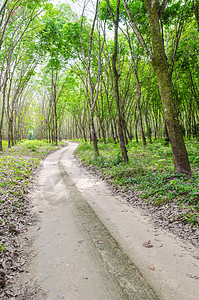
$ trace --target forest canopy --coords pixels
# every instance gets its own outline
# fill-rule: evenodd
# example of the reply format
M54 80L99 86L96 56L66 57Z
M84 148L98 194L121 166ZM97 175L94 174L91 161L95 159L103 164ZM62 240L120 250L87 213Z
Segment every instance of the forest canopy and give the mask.
M105 144L110 140L119 143L123 161L129 163L127 148L129 141L142 141L143 146L160 137L171 144L175 169L178 173L192 174L186 148L184 141L194 139L199 141L199 92L198 88L199 80L198 68L199 30L198 0L187 1L165 0L160 1L140 0L96 0L94 3L90 1L74 1L69 4L61 3L55 4L46 0L3 0L0 5L0 147L2 151L2 140L8 140L9 148L20 140L29 138L46 139L55 144L62 139L80 139L92 141L95 156L99 156L98 141L102 139Z

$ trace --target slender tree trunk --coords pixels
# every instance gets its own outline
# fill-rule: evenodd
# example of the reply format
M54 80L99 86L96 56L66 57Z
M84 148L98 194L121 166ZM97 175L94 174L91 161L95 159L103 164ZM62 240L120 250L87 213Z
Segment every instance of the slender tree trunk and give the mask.
M114 143L115 145L116 143L116 136L115 135L113 122L111 119L111 132Z
M52 94L53 108L54 112L53 110L53 143L58 144L58 129L57 112L57 82L58 72L57 70L55 75L54 77L54 72L52 69Z
M91 134L91 138L93 143L94 151L96 157L99 156L98 143L97 137L95 129L94 121L94 117L92 114L90 121ZM94 112L93 113L94 115Z
M50 127L49 125L48 132L48 138L50 144L51 142L51 132Z
M138 135L138 127L139 117L137 117L137 113L136 108L138 107L135 107L135 111L134 118L135 126L134 130L136 142L137 144L139 142Z
M122 126L124 134L125 145L128 145L128 132L126 122L124 119L124 115L122 118Z
M96 103L98 98L100 82L101 72L101 54L103 49L104 41L101 46L101 39L99 29L98 32L98 47L99 45L98 54L98 70L97 74L96 81L94 84L92 79L91 64L91 56L93 45L94 31L96 23L98 12L98 10L99 0L97 0L96 3L95 8L95 12L90 34L89 42L88 53L86 53L83 42L82 37L81 31L84 19L82 14L82 17L80 31L80 40L82 48L82 51L84 55L84 60L86 64L89 92L88 92L90 99L90 139L92 140L94 149L95 156L99 156L98 143L98 142L95 129L94 120L94 115ZM86 2L83 4L85 5ZM83 11L85 8L85 6L84 7Z
M11 148L11 117L9 117L8 122L8 148Z
M0 132L0 151L3 151L2 140L2 132Z
M139 116L140 126L141 135L143 146L146 146L146 140L143 128L142 114L141 110L140 101L140 97L141 95L138 91L137 100L137 104Z
M112 59L113 77L113 91L116 105L117 117L118 134L120 143L120 147L122 152L123 161L128 164L128 159L127 150L125 146L125 140L123 128L123 122L121 112L121 108L119 91L118 82L119 77L116 66L117 64L118 41L118 37L119 17L119 12L120 0L117 0L117 5L116 20L115 20L108 0L106 0L109 8L110 13L112 14L112 18L114 23L114 47Z
M128 136L130 141L132 141L133 137L132 130L132 118L130 121L128 132L127 130Z
M149 123L148 115L146 111L145 116L145 121L147 129L147 136L149 140L150 143L152 143L151 134L151 129Z
M150 99L150 95L151 81L151 67L150 65L149 71L149 75L148 90L146 101L145 114L145 121L147 129L147 135L150 142L151 143L152 143L151 132L151 128L148 116L148 107Z
M138 131L137 133L138 129L138 120L136 120L135 125L135 136L137 144L139 142L138 135Z
M140 127L141 135L143 146L146 146L146 139L144 133L143 127L142 114L140 101L141 99L141 87L138 72L138 58L136 63L132 49L130 41L130 39L128 31L127 32L127 36L129 44L133 66L134 73L136 80L136 85L137 89L136 90L137 104L139 117L140 123Z
M14 126L13 117L12 115L11 122L11 143L13 147L14 145Z
M154 125L154 138L156 141L158 132L158 127L157 123L158 123L157 119L157 115L155 116Z
M2 138L3 125L5 110L6 94L6 86L8 78L7 76L7 72L6 70L5 79L3 90L3 98L1 110L0 128L0 151L3 151Z
M102 136L104 144L106 144L106 133L104 123L102 120L99 120L99 123L102 134Z

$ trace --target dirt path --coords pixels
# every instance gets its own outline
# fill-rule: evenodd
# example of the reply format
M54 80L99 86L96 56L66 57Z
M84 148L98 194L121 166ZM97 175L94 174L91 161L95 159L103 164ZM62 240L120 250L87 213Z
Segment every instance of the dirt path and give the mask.
M32 198L34 209L40 216L40 221L29 232L29 239L34 238L33 249L33 255L25 277L22 281L27 281L32 285L36 280L46 294L46 297L37 295L34 300L45 299L68 299L72 300L119 299L173 299L178 300L199 299L199 262L196 258L199 254L198 249L177 239L172 235L155 228L148 217L139 209L132 208L126 201L118 196L113 195L106 185L89 174L81 167L73 156L77 144L69 143L67 147L52 154L44 161L39 176L39 190L35 192Z

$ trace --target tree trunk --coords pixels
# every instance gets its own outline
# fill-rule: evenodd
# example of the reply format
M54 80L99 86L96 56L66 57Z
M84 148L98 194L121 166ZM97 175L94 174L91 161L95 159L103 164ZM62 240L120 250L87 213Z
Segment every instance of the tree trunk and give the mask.
M120 147L122 152L123 161L128 164L128 159L127 150L125 146L125 140L123 128L123 122L121 112L120 102L120 98L118 84L119 75L118 74L116 64L117 66L117 62L118 42L118 37L119 17L119 12L120 0L117 0L117 6L116 19L115 21L113 16L111 8L108 0L106 0L109 10L111 13L113 19L114 25L114 47L112 59L113 77L113 90L116 106L117 118L118 134L120 143Z
M93 117L92 117L90 122L91 134L91 139L93 144L95 157L99 156L98 143L98 142L95 129Z
M146 139L144 133L143 127L142 114L140 101L141 99L141 87L138 72L138 57L137 59L137 63L135 60L132 49L130 41L130 38L128 33L127 31L128 36L127 34L129 45L133 66L134 74L136 78L136 90L137 104L139 117L140 123L140 127L141 135L143 146L146 146Z
M50 144L51 142L51 132L50 127L49 125L48 132L48 140Z
M58 72L57 70L55 76L54 77L54 72L52 69L52 92L53 108L53 140L53 144L54 142L56 146L58 143L58 130L57 113L57 84Z
M11 148L11 119L9 116L8 123L8 148Z
M171 142L174 161L175 168L178 173L183 173L191 176L191 170L188 158L188 156L179 122L176 108L174 98L172 92L172 82L171 75L169 72L169 66L164 47L164 43L162 35L160 30L159 19L159 1L157 0L152 1L148 0L145 0L145 3L149 19L150 29L152 42L153 52L152 62L153 68L157 78L161 98L163 107L165 121L169 134Z
M106 133L105 126L103 120L99 120L100 128L101 128L102 136L104 144L106 144Z
M81 31L83 23L83 18L81 19L80 36L80 42L82 47L82 51L84 56L84 60L86 64L88 82L89 90L88 88L90 100L90 139L91 139L93 143L94 151L95 156L99 156L98 146L97 143L98 143L94 124L94 115L96 103L98 98L100 82L101 72L101 55L103 47L104 41L101 46L101 39L99 31L98 34L98 45L99 47L97 60L98 58L98 70L97 75L94 84L92 79L91 62L91 55L93 46L94 30L95 28L98 11L98 6L99 2L98 0L96 1L95 12L93 22L91 28L90 36L89 41L88 53L86 53L85 48L83 43Z
M152 143L151 132L152 134L150 123L148 116L148 107L150 100L150 96L151 80L151 65L149 69L149 74L148 89L146 101L145 114L145 121L147 129L147 136L150 142L151 143Z
M165 130L165 141L168 142L169 142L169 136L167 128L166 123L164 124Z
M140 127L141 135L143 146L146 146L146 139L145 137L143 128L142 115L140 103L140 95L142 94L138 95L137 96L137 104L139 116L140 123Z
M5 76L5 80L3 88L3 100L1 106L1 112L0 127L0 151L3 151L2 138L3 127L4 119L5 110L6 100L6 87L8 78L7 74L7 70Z
M113 122L111 119L111 132L114 143L115 145L116 143L116 136L115 135Z
M136 143L138 143L139 142L137 130L138 128L138 120L136 120L135 125L135 133Z
M169 69L169 66L164 47L164 41L162 31L160 28L160 21L159 17L160 11L160 5L159 0L144 0L148 16L149 26L150 24L151 42L153 50L151 54L141 34L137 25L134 20L133 16L125 0L123 0L124 5L130 19L133 28L139 41L152 63L153 68L157 78L164 113L164 117L168 130L171 142L172 149L175 168L178 173L183 173L189 176L191 175L191 170L188 158L188 156L179 122L176 108L174 104L174 98L172 94L172 82L171 73Z
M145 116L145 121L147 129L147 136L149 140L150 143L152 143L151 134L151 128L149 124L148 115L146 111Z
M127 130L128 136L130 141L132 141L133 137L132 130L132 119L130 120L129 129Z
M2 140L2 133L0 131L0 151L3 151Z

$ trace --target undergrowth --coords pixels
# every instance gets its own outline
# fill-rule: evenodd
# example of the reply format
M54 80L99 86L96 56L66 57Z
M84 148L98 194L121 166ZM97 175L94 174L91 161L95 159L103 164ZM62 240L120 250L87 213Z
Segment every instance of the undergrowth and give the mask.
M135 142L130 142L128 146L129 163L127 164L123 163L120 148L118 144L108 143L106 145L100 142L98 144L100 156L94 158L93 148L91 144L82 142L76 151L76 155L80 158L84 165L94 167L97 173L100 171L108 182L112 183L118 189L123 188L140 192L140 201L144 201L152 203L157 206L173 201L177 202L179 206L186 205L189 212L184 215L184 221L188 222L195 226L199 224L199 166L199 143L195 141L186 142L190 162L193 173L191 179L182 174L176 174L174 170L171 147L163 139L159 139L145 147Z

